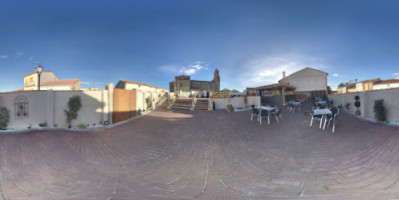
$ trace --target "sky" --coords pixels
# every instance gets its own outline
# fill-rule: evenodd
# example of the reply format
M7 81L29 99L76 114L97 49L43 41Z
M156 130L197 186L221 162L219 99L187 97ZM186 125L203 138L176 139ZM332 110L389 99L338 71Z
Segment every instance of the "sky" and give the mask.
M97 0L93 1L57 0L42 1L2 0L0 4L0 91L10 91L23 88L23 76L34 71L37 64L43 65L44 70L51 70L61 79L80 78L82 83L82 88L95 87L104 88L107 83L116 83L121 79L137 81L169 89L169 83L178 75L190 75L192 80L212 80L214 70L219 68L221 80L221 88L243 90L247 87L252 87L275 83L281 78L283 70L288 75L307 66L328 73L328 83L333 88L340 83L355 79L364 80L378 77L382 79L399 78L399 0L330 0L195 0Z

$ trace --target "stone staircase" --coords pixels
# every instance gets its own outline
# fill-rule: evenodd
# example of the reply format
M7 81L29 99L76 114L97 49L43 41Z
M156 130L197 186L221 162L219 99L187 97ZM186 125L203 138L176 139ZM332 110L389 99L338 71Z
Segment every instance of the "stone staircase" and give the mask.
M170 106L173 102L173 100L172 99L168 99L164 101L159 107L160 108L166 108L170 107Z
M193 99L176 99L172 106L171 107L171 108L176 109L178 109L191 110L193 106Z
M207 99L197 99L194 109L195 110L208 110L209 108L209 100Z

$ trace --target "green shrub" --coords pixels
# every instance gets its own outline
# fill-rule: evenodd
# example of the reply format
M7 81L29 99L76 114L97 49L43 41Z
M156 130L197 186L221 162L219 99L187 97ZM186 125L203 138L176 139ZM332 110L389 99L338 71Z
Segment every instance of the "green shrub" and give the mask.
M77 119L78 114L77 114L81 107L82 106L81 101L81 97L79 95L75 95L71 97L68 102L68 106L69 110L64 110L65 113L67 117L67 122L68 126L72 126L71 125L72 120Z
M380 100L375 100L374 105L373 111L374 109L375 119L378 121L386 121L387 110L384 105L384 99L378 99Z
M88 127L84 124L81 123L77 125L77 128L80 129L85 129Z
M151 108L152 106L152 102L150 98L151 97L148 97L146 98L147 110Z
M141 115L142 114L142 110L140 108L137 113L139 114L137 115Z
M0 107L0 129L5 129L7 128L10 116L9 111L6 107Z
M39 126L40 127L47 127L48 126L47 122L42 122L44 123L40 123Z

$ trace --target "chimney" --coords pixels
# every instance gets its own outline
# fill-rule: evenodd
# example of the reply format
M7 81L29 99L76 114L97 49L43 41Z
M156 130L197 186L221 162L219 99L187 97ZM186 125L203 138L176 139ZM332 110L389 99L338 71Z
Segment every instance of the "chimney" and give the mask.
M283 71L282 74L282 78L285 78L285 71Z

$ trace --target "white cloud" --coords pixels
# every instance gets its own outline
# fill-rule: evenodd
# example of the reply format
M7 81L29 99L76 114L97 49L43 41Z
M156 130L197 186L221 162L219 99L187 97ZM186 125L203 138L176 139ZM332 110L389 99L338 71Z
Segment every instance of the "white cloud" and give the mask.
M179 70L179 73L184 73L186 75L190 75L194 74L199 71L208 69L199 62L195 62L197 63L195 65L191 65L183 67Z
M81 85L89 85L91 83L87 82L81 82Z
M396 76L397 79L399 79L399 73L393 73L393 76Z
M334 72L333 77L338 77L340 75L336 73L335 74Z
M17 57L20 56L24 55L23 54L23 52L16 52Z
M0 59L6 59L10 56L6 55L2 55L1 54Z
M245 87L253 87L277 83L282 77L282 73L284 70L287 76L295 72L308 66L317 69L325 69L326 67L322 65L319 59L311 57L305 56L299 56L286 55L282 56L269 56L249 61L244 67L242 71L238 77L240 84Z
M176 74L178 72L179 66L175 65L161 65L163 66L159 66L157 69L165 73L171 73Z
M28 59L31 61L33 61L35 57L36 56L32 56Z
M163 65L158 67L157 69L165 73L172 73L177 75L177 73L182 73L186 75L191 75L197 73L198 71L207 70L208 68L202 62L198 61L191 65L186 66L170 65Z

